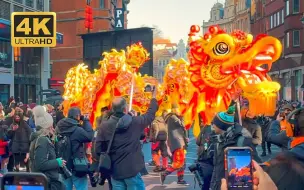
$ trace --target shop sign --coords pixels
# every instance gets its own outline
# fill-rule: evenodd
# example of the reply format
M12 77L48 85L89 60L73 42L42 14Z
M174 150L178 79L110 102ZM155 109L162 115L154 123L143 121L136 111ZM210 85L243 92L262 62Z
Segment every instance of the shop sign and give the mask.
M119 30L124 29L125 18L124 17L124 9L122 8L116 8L115 11L115 30Z

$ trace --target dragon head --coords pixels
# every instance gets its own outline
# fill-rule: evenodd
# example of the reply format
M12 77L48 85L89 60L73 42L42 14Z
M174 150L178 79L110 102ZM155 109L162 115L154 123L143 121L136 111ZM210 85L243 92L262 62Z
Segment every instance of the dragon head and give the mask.
M150 59L149 57L150 55L147 50L143 47L141 43L140 42L138 43L130 45L132 46L127 46L126 59L126 63L132 67L133 68L137 69L141 67L144 63Z
M279 84L271 81L270 77L267 74L274 62L279 59L282 50L282 46L279 40L273 37L265 35L260 35L254 40L252 35L238 30L228 34L218 26L211 26L208 31L202 36L199 35L200 27L196 26L192 26L189 35L189 45L190 49L189 54L190 65L189 70L191 76L190 79L194 86L199 90L200 94L205 93L204 98L205 104L211 108L227 109L233 94L238 92L238 88L242 90L243 94L249 101L252 106L248 108L256 114L263 114L270 115L274 113L275 109L276 94L280 88ZM267 103L268 109L254 109L253 104L258 102L263 103ZM215 112L220 110L214 109Z

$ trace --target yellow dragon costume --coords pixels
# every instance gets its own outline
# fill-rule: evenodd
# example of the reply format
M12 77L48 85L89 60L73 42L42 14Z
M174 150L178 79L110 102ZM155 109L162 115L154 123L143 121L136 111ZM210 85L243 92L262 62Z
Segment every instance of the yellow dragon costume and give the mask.
M114 50L104 53L104 59L99 62L100 68L91 73L83 63L68 71L65 83L64 101L66 112L70 106L79 106L83 112L89 114L93 123L100 114L101 107L109 106L113 97L118 96L130 97L130 89L133 77L134 82L133 97L133 109L142 113L146 112L151 94L143 91L146 84L157 85L159 108L158 115L164 110L170 109L172 103L178 104L183 114L186 126L188 130L194 120L198 120L198 114L207 125L218 111L226 111L234 95L242 91L242 96L248 99L251 113L257 114L274 115L277 96L280 86L277 82L273 82L267 74L274 62L281 56L282 46L279 40L271 36L260 35L254 40L252 35L237 30L229 34L217 26L211 26L206 34L200 35L200 27L195 25L190 28L188 44L190 49L188 53L189 63L182 59L178 60L172 59L165 69L164 84L158 84L155 78L148 76L142 76L137 73L139 67L143 65L149 58L149 54L140 43L134 44L127 48L127 52ZM199 128L196 124L194 134L198 136Z

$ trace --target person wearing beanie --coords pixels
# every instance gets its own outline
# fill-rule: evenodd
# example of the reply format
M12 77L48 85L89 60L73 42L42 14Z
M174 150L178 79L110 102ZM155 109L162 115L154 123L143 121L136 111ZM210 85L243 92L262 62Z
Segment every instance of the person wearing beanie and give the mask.
M42 173L46 175L49 181L49 190L60 190L65 188L59 177L59 169L64 166L66 162L61 158L56 158L56 153L54 144L52 142L53 137L54 137L53 118L50 114L46 112L43 106L36 106L33 110L34 120L37 127L37 132L32 134L31 138L30 153L32 154L30 159L31 161L31 168L32 172L37 172Z
M253 154L253 159L259 163L261 163L261 160L257 154L255 147L252 142L252 137L249 131L242 127L242 126L235 122L234 117L234 113L231 111L232 107L228 111L229 113L225 112L221 112L217 113L213 119L212 124L212 128L214 132L218 135L217 141L214 146L215 147L213 159L213 165L214 165L212 177L210 184L210 189L215 190L221 190L221 179L225 177L224 156L224 152L225 148L230 147L251 147L253 151L252 156Z
M24 120L23 111L22 109L18 108L16 108L14 114L12 118L12 123L9 128L7 133L8 137L11 141L9 145L11 153L12 153L12 157L10 157L10 161L12 158L15 168L18 173L20 166L20 165L25 166L26 166L26 170L29 171L28 158L29 160L29 154L30 136L32 131L31 129Z
M68 111L67 117L62 119L58 122L55 130L56 135L60 137L65 137L66 135L70 139L71 153L70 157L65 161L67 161L66 165L68 169L73 173L72 177L65 179L64 182L66 190L72 190L74 185L76 189L88 189L88 183L87 172L79 171L75 166L74 161L72 157L76 159L85 159L86 157L85 143L89 143L92 142L94 136L94 132L91 124L89 120L81 114L81 110L77 107L71 107Z

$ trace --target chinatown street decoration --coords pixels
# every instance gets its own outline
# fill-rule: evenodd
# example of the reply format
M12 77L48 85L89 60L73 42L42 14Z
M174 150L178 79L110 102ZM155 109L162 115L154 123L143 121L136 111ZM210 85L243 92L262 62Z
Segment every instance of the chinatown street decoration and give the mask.
M267 73L275 61L279 59L282 50L282 46L279 40L271 36L260 35L254 41L252 35L239 31L228 34L217 26L210 27L208 33L199 36L200 26L191 26L188 43L189 49L188 55L189 63L182 59L176 60L172 59L166 67L163 83L159 84L156 78L149 76L141 76L137 71L149 58L149 54L140 43L133 44L124 50L118 51L114 49L110 52L103 52L104 58L99 63L100 68L91 73L85 65L81 64L68 71L65 82L64 103L65 113L72 106L78 106L84 114L89 114L94 127L96 118L101 115L101 108L111 105L112 99L117 96L124 96L128 102L132 99L132 109L143 114L147 111L150 102L151 92L145 92L146 85L156 86L159 109L156 115L160 115L165 111L170 111L172 104L176 104L184 118L184 122L187 129L194 123L194 135L197 136L200 130L199 115L204 124L210 124L211 120L217 112L227 110L233 97L241 95L249 101L249 111L256 115L262 114L270 116L274 114L275 110L277 93L280 88L279 84L271 80ZM130 95L133 80L133 96Z

